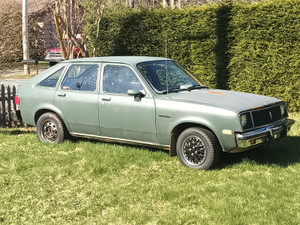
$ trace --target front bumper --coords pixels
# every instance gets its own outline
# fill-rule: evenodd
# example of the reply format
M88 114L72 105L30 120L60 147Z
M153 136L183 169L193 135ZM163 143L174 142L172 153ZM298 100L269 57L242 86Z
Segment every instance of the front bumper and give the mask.
M295 121L291 119L286 119L270 126L265 127L253 130L248 132L242 133L236 133L236 136L237 148L229 152L238 152L247 150L258 146L267 143L274 143L276 139L280 138L281 137L285 137L293 124L295 123Z
M46 61L55 62L59 62L64 61L64 58L62 54L53 54L51 55L46 55L45 60Z

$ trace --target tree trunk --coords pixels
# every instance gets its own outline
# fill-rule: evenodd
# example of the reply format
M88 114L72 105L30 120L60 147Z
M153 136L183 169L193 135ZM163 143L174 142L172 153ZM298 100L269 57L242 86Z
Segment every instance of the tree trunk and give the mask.
M169 0L163 0L163 8L165 8L169 6L170 5Z
M175 0L170 0L170 6L173 10L175 7Z
M180 10L181 6L181 0L178 0L178 7Z
M132 8L134 8L134 4L135 4L134 0L127 0L127 7Z

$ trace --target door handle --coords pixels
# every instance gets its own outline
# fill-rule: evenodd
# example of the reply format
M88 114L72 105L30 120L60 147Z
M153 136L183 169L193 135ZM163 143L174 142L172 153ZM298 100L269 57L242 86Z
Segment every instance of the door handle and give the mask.
M65 93L59 93L58 96L63 97L67 96L66 95Z
M102 100L105 101L110 101L112 99L109 97L105 97L107 98L103 97Z

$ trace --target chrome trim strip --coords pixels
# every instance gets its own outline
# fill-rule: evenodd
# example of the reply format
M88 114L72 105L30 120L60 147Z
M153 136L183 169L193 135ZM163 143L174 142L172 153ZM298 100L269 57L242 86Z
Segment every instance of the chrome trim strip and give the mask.
M236 134L237 140L246 140L260 138L266 136L269 132L269 130L271 130L275 133L279 133L280 132L284 129L283 125L278 126L280 127L269 127L258 129L242 134Z
M102 136L87 134L77 133L71 132L70 134L73 136L77 137L81 137L83 138L100 140L106 142L112 142L128 144L135 145L139 145L144 146L153 147L166 150L170 150L170 146L168 145L161 145L157 143L147 142L132 140L118 138L114 138L110 137Z

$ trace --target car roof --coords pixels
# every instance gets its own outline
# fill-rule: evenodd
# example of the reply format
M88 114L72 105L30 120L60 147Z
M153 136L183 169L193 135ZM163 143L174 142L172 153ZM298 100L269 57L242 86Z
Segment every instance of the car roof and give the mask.
M76 59L64 61L62 62L69 63L75 63L94 62L104 62L123 63L128 64L135 65L142 62L152 61L165 60L172 60L168 58L157 57L143 56L108 56L106 57L102 57L84 58Z

